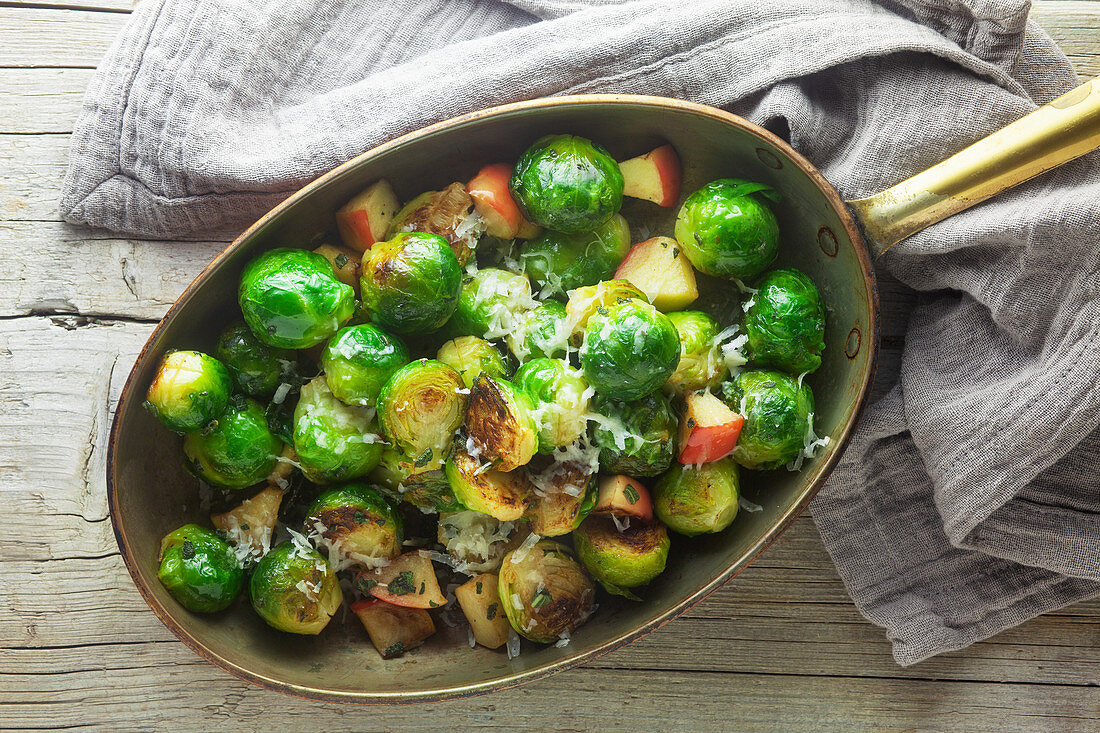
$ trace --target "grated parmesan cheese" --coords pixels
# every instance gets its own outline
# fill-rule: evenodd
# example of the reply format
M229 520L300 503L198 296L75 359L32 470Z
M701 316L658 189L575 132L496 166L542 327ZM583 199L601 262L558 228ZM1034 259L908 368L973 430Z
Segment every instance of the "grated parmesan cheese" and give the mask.
M538 534L530 533L511 555L510 560L514 564L523 561L534 546L538 543L541 538Z
M807 429L804 438L804 446L802 450L791 463L787 464L786 468L790 471L799 471L801 468L805 459L813 458L817 449L827 447L831 441L829 436L820 437L815 434L814 427L814 413L810 412L808 416Z

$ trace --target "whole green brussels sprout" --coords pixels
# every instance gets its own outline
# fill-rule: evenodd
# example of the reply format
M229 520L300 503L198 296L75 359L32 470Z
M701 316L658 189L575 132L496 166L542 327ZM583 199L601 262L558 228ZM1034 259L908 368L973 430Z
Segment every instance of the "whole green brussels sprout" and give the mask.
M510 624L517 633L533 642L546 643L556 642L563 634L571 633L588 619L595 607L595 586L566 546L551 540L541 540L531 548L520 547L505 556L498 575L498 591L503 608Z
M669 318L648 304L638 300L631 300L597 310L596 314L589 318L580 352L580 360L586 380L603 396L626 401L638 399L659 389L674 372L680 358L681 348L677 332Z
M212 485L230 489L241 489L257 483L265 478L274 467L278 456L282 451L282 442L270 432L264 409L255 400L236 397L222 415L204 430L190 433L185 437L183 448L188 468L197 476Z
M591 392L582 373L563 360L539 358L529 361L520 367L513 379L514 385L527 394L535 404L536 421L539 425L538 452L549 453L559 447L570 445L586 431Z
M533 284L541 289L540 297L564 296L567 291L584 286L589 286L610 278L630 248L630 231L626 219L617 214L606 222L589 231L570 234L549 229L537 238L527 241L521 248L518 259Z
M417 467L437 468L441 465L452 442L455 432L462 423L469 390L465 387L459 374L452 368L436 360L420 359L400 368L383 387L378 402L379 426L392 445L414 461Z
M717 338L722 329L714 318L700 311L682 311L668 314L678 334L681 345L681 356L676 368L666 384L666 391L679 396L702 389L718 387L728 371Z
M736 377L722 385L722 395L731 407L745 417L737 444L730 456L745 468L764 470L776 469L795 460L805 448L807 436L812 434L811 414L814 410L814 399L809 386L781 372L768 370L754 370L739 373Z
M748 337L746 354L756 365L773 367L795 375L814 371L821 365L821 354L824 349L825 309L816 285L807 275L793 268L780 268L766 273L757 284L758 291L753 294L744 317L744 328Z
M459 373L466 387L470 388L478 375L485 373L495 378L508 378L512 372L510 365L501 352L493 345L484 339L474 336L460 336L443 344L438 351L436 358Z
M251 396L267 396L274 392L292 367L296 358L293 351L269 346L258 339L244 321L237 321L226 327L221 333L214 353L227 367L238 390Z
M442 236L423 232L398 233L386 242L377 243L364 255L360 284L362 301L373 322L399 334L420 333L437 329L449 319L454 312L462 282L462 271L455 253Z
M226 409L232 387L230 372L220 361L206 354L195 351L170 351L163 356L153 380L148 389L144 406L172 430L183 433L193 432L206 426Z
M602 308L607 309L619 303L634 299L644 302L649 302L643 292L627 280L613 279L600 282L593 286L585 286L569 292L566 307L569 340L572 345L579 347L583 340L584 333L590 318Z
M566 356L569 345L570 330L567 319L566 307L558 301L547 300L530 309L506 336L506 342L512 353L522 362L530 358L553 358Z
M539 429L533 401L527 394L505 380L496 380L483 373L475 381L471 390L465 418L466 432L473 441L483 459L491 463L501 472L508 472L527 464L538 449Z
M513 196L528 219L548 229L569 233L588 232L609 219L621 209L624 183L622 174L616 161L600 146L584 138L570 135L547 135L538 140L522 154L514 169L510 183Z
M455 333L491 339L501 338L511 331L529 309L535 305L531 292L531 286L526 276L495 268L479 269L472 275L465 278L460 291L456 308L448 326Z
M306 534L316 530L320 535L319 543L329 550L329 559L346 558L356 563L371 566L380 558L392 558L402 553L403 522L400 516L376 490L364 484L352 483L325 491L316 498L309 509L304 528Z
M609 517L594 515L586 519L573 533L574 546L578 557L591 576L609 592L635 600L641 600L629 590L648 583L664 571L671 544L666 527L659 521L644 522L632 517L627 527L620 531Z
M321 364L325 372L327 384L336 397L347 404L368 407L375 405L382 387L397 370L410 361L409 350L401 340L372 325L357 325L343 328L329 341L321 355Z
M336 279L332 264L322 255L304 250L280 248L264 253L247 264L243 271L238 290L238 300L245 320L257 338L270 346L293 349L305 349L330 338L352 315L355 307L354 289Z
M652 488L654 511L657 518L675 532L688 536L720 532L730 525L736 516L739 508L739 474L737 465L729 457L695 467L674 467L663 475Z
M175 599L188 610L206 613L223 610L237 598L244 584L244 574L230 546L212 531L194 524L187 524L165 536L161 543L158 579Z
M294 542L286 541L278 545L259 561L250 580L249 591L253 608L271 627L284 632L309 635L319 634L325 627L343 600L337 577L323 556L315 550Z
M774 213L761 197L778 202L779 194L769 186L740 179L719 179L706 185L688 197L679 211L675 227L675 237L696 269L716 277L744 279L751 278L767 269L776 260L779 243L779 227Z
M376 430L373 409L348 405L337 399L330 389L324 376L318 376L302 387L293 418L293 441L303 473L311 482L323 484L339 482L365 476L379 463L383 447L382 441Z
M599 462L604 473L641 477L656 476L667 470L672 463L676 450L678 420L667 397L658 392L630 402L600 398L595 405L596 425L593 431L593 442L600 447Z
M385 449L379 463L368 477L381 486L390 498L408 503L428 513L452 512L461 510L462 506L455 497L445 474L441 468L417 467L414 462L398 451L391 449Z

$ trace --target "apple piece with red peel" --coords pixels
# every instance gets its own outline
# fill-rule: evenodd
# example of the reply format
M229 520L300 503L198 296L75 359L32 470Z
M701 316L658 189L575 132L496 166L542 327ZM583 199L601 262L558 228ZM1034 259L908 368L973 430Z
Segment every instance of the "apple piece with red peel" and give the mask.
M411 552L400 555L385 566L371 571L360 572L357 577L357 583L376 598L398 606L413 608L438 608L448 603L446 597L442 594L430 559L422 556L417 552ZM369 589L364 587L370 585Z
M679 441L680 449L679 462L685 465L696 465L712 462L723 458L733 451L745 420L744 416L734 412L710 392L699 392L687 395L685 399L685 409L681 419Z
M528 233L534 225L526 220L511 194L510 183L513 167L505 163L494 163L484 167L467 184L466 189L474 203L474 208L485 221L487 234L504 239L513 239L520 235L521 229Z
M627 280L643 292L652 305L662 312L670 312L684 309L698 298L698 288L694 271L688 259L677 242L669 237L655 237L633 245L615 272L614 278Z
M653 519L653 506L650 493L646 487L636 480L624 475L604 476L600 481L597 501L592 513L634 517L648 522Z
M624 179L623 195L649 201L664 207L674 207L679 198L681 185L681 164L673 146L666 144L640 156L618 163Z
M382 241L393 217L401 207L390 183L384 179L379 179L336 211L337 228L345 245L359 252L367 252L377 241Z
M429 613L423 609L398 606L376 599L358 601L351 605L351 610L359 617L371 640L383 658L396 657L411 649L416 647L435 632L434 623Z

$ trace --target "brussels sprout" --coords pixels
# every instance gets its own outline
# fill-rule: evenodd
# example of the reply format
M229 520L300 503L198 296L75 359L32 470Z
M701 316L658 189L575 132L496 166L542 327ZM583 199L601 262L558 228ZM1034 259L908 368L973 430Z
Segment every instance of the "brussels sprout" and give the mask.
M485 229L485 222L478 216L472 214L473 201L462 183L454 182L442 191L432 191L421 194L401 208L393 218L386 236L390 238L401 232L422 232L440 235L448 241L460 264L465 264L473 253L478 240Z
M250 486L262 480L271 472L282 449L282 443L271 433L262 407L254 400L237 397L219 418L206 429L186 435L183 447L189 469L209 484L231 489L238 489Z
M753 295L745 314L744 326L747 337L747 355L756 365L773 367L796 375L815 371L821 365L821 354L824 349L825 309L816 285L808 276L793 268L780 268L765 274L757 284L758 291Z
M220 361L208 355L195 351L171 351L165 354L149 387L144 405L169 428L177 432L190 432L201 429L221 414L226 408L232 387L230 372Z
M226 327L220 334L215 351L216 355L227 367L238 390L252 396L266 396L272 394L283 380L286 373L292 367L295 357L293 351L271 347L258 340L244 321L238 321Z
M671 543L666 527L658 521L646 522L632 520L621 532L610 518L600 516L592 516L585 520L573 534L574 546L578 557L590 574L610 593L640 600L628 590L648 583L664 571Z
M570 332L565 305L557 301L549 300L540 303L526 313L506 336L506 343L513 354L522 362L530 358L553 358L567 355Z
M401 517L382 497L377 491L364 484L348 484L324 492L315 499L308 512L304 532L318 531L322 538L318 541L328 549L330 559L343 558L370 565L379 558L392 558L402 553L403 523Z
M278 545L259 561L250 580L249 591L253 608L272 628L289 633L316 635L323 630L342 602L342 595L337 578L325 559L316 550L288 541Z
M625 280L615 279L601 282L593 286L582 287L570 292L566 306L567 322L571 343L575 346L580 346L589 319L602 307L606 309L616 304L637 298L644 302L648 302L644 294L636 286Z
M598 392L607 397L623 400L638 399L660 388L673 373L679 361L681 348L676 330L669 318L648 304L637 300L632 300L599 310L589 319L580 353L580 360L586 379Z
M436 359L457 371L466 387L470 388L478 375L485 373L495 378L505 379L512 373L509 364L499 350L486 340L475 336L461 336L443 344L438 351Z
M347 405L336 398L331 391L324 376L319 376L302 387L293 418L293 440L303 472L311 482L325 484L343 481L367 475L378 463L382 452L382 440L376 432L373 409Z
M535 303L531 295L530 283L526 276L495 268L485 268L464 279L454 314L448 325L455 333L493 339L501 338L509 333Z
M630 248L630 231L626 219L617 214L606 222L589 231L572 234L548 230L539 237L524 243L518 258L534 285L541 288L540 297L565 295L566 291L585 286L590 286L611 277Z
M598 486L595 473L589 467L573 461L553 463L538 474L527 472L532 483L540 491L535 493L524 517L530 522L531 531L543 537L551 537L565 535L576 529L595 507L598 495Z
M599 461L601 469L606 473L642 477L657 476L668 469L676 452L678 421L668 399L659 392L631 402L602 398L597 401L595 408L597 426L593 429L593 441L600 447Z
M331 263L321 255L304 250L279 248L265 253L248 263L243 272L238 291L238 300L245 320L257 338L268 345L282 348L301 349L316 345L332 336L353 314L355 303L353 289L336 278Z
M675 236L691 263L700 271L717 277L747 279L761 273L775 261L778 252L779 228L775 215L762 197L777 202L780 195L770 186L739 179L719 179L706 185L688 197L679 211L675 227Z
M457 258L445 239L435 234L413 232L397 234L387 241L375 244L364 256L361 278L361 294L364 307L369 311L372 321L396 333L420 333L433 330L443 325L454 312L462 282L462 272Z
M375 405L382 387L397 370L409 362L409 351L402 341L372 325L357 325L343 328L329 341L321 355L321 363L326 375L326 382L334 395L347 404L370 407Z
M498 592L510 624L517 633L534 642L545 643L556 642L561 635L570 633L586 621L594 610L595 592L594 585L566 546L552 540L542 540L529 549L522 546L505 556L499 573Z
M569 233L589 231L610 219L621 208L624 179L616 161L600 146L584 138L570 135L549 135L541 138L523 153L514 169L510 184L514 197L528 219L548 229Z
M667 314L678 334L681 345L681 356L676 368L666 384L666 391L679 396L702 389L718 387L728 371L720 350L718 339L721 328L715 319L701 311L683 311Z
M382 454L379 464L371 473L369 478L381 485L392 498L411 504L428 513L438 513L459 511L462 507L455 498L445 475L441 468L416 467L414 462L396 450L386 449Z
M471 439L466 446L456 444L445 465L444 471L454 496L465 508L491 516L499 521L510 522L522 517L529 501L531 485L523 471L504 472L492 469L470 454L470 448L474 447Z
M675 532L688 536L720 532L730 525L736 516L739 505L739 474L737 465L728 457L693 468L686 466L669 470L658 480L653 489L654 512L657 518Z
M441 464L452 441L455 432L462 423L467 391L458 372L439 361L421 359L408 364L397 371L383 387L379 398L378 417L382 432L392 444L413 460L417 467L437 467Z
M539 425L535 418L535 407L530 397L505 380L496 380L483 373L477 377L471 391L465 419L466 431L477 447L482 458L494 464L498 470L507 472L528 463L538 448Z
M796 459L805 447L806 436L811 432L811 414L814 409L814 400L810 387L781 372L766 370L743 371L722 386L723 396L733 409L746 418L731 457L746 468L764 470L776 469Z
M223 610L235 600L244 585L244 574L228 544L212 531L194 524L187 524L165 536L161 543L158 579L179 603L191 611L207 613Z
M562 360L541 358L531 360L519 368L514 377L514 384L531 398L535 406L536 421L539 425L538 452L548 453L559 447L571 444L585 432L591 392L581 372Z

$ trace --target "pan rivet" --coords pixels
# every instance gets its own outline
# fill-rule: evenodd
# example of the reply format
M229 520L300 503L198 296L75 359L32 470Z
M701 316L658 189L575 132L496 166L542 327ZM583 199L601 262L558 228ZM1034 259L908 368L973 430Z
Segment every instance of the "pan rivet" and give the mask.
M782 169L783 165L781 160L772 152L766 149L757 147L756 149L756 153L759 159L768 167L777 170Z
M823 226L818 229L817 238L818 242L821 249L828 257L836 257L839 248L837 238L831 229L827 226Z
M845 349L846 356L850 359L854 359L859 352L861 344L861 333L858 326L851 330L847 338Z

